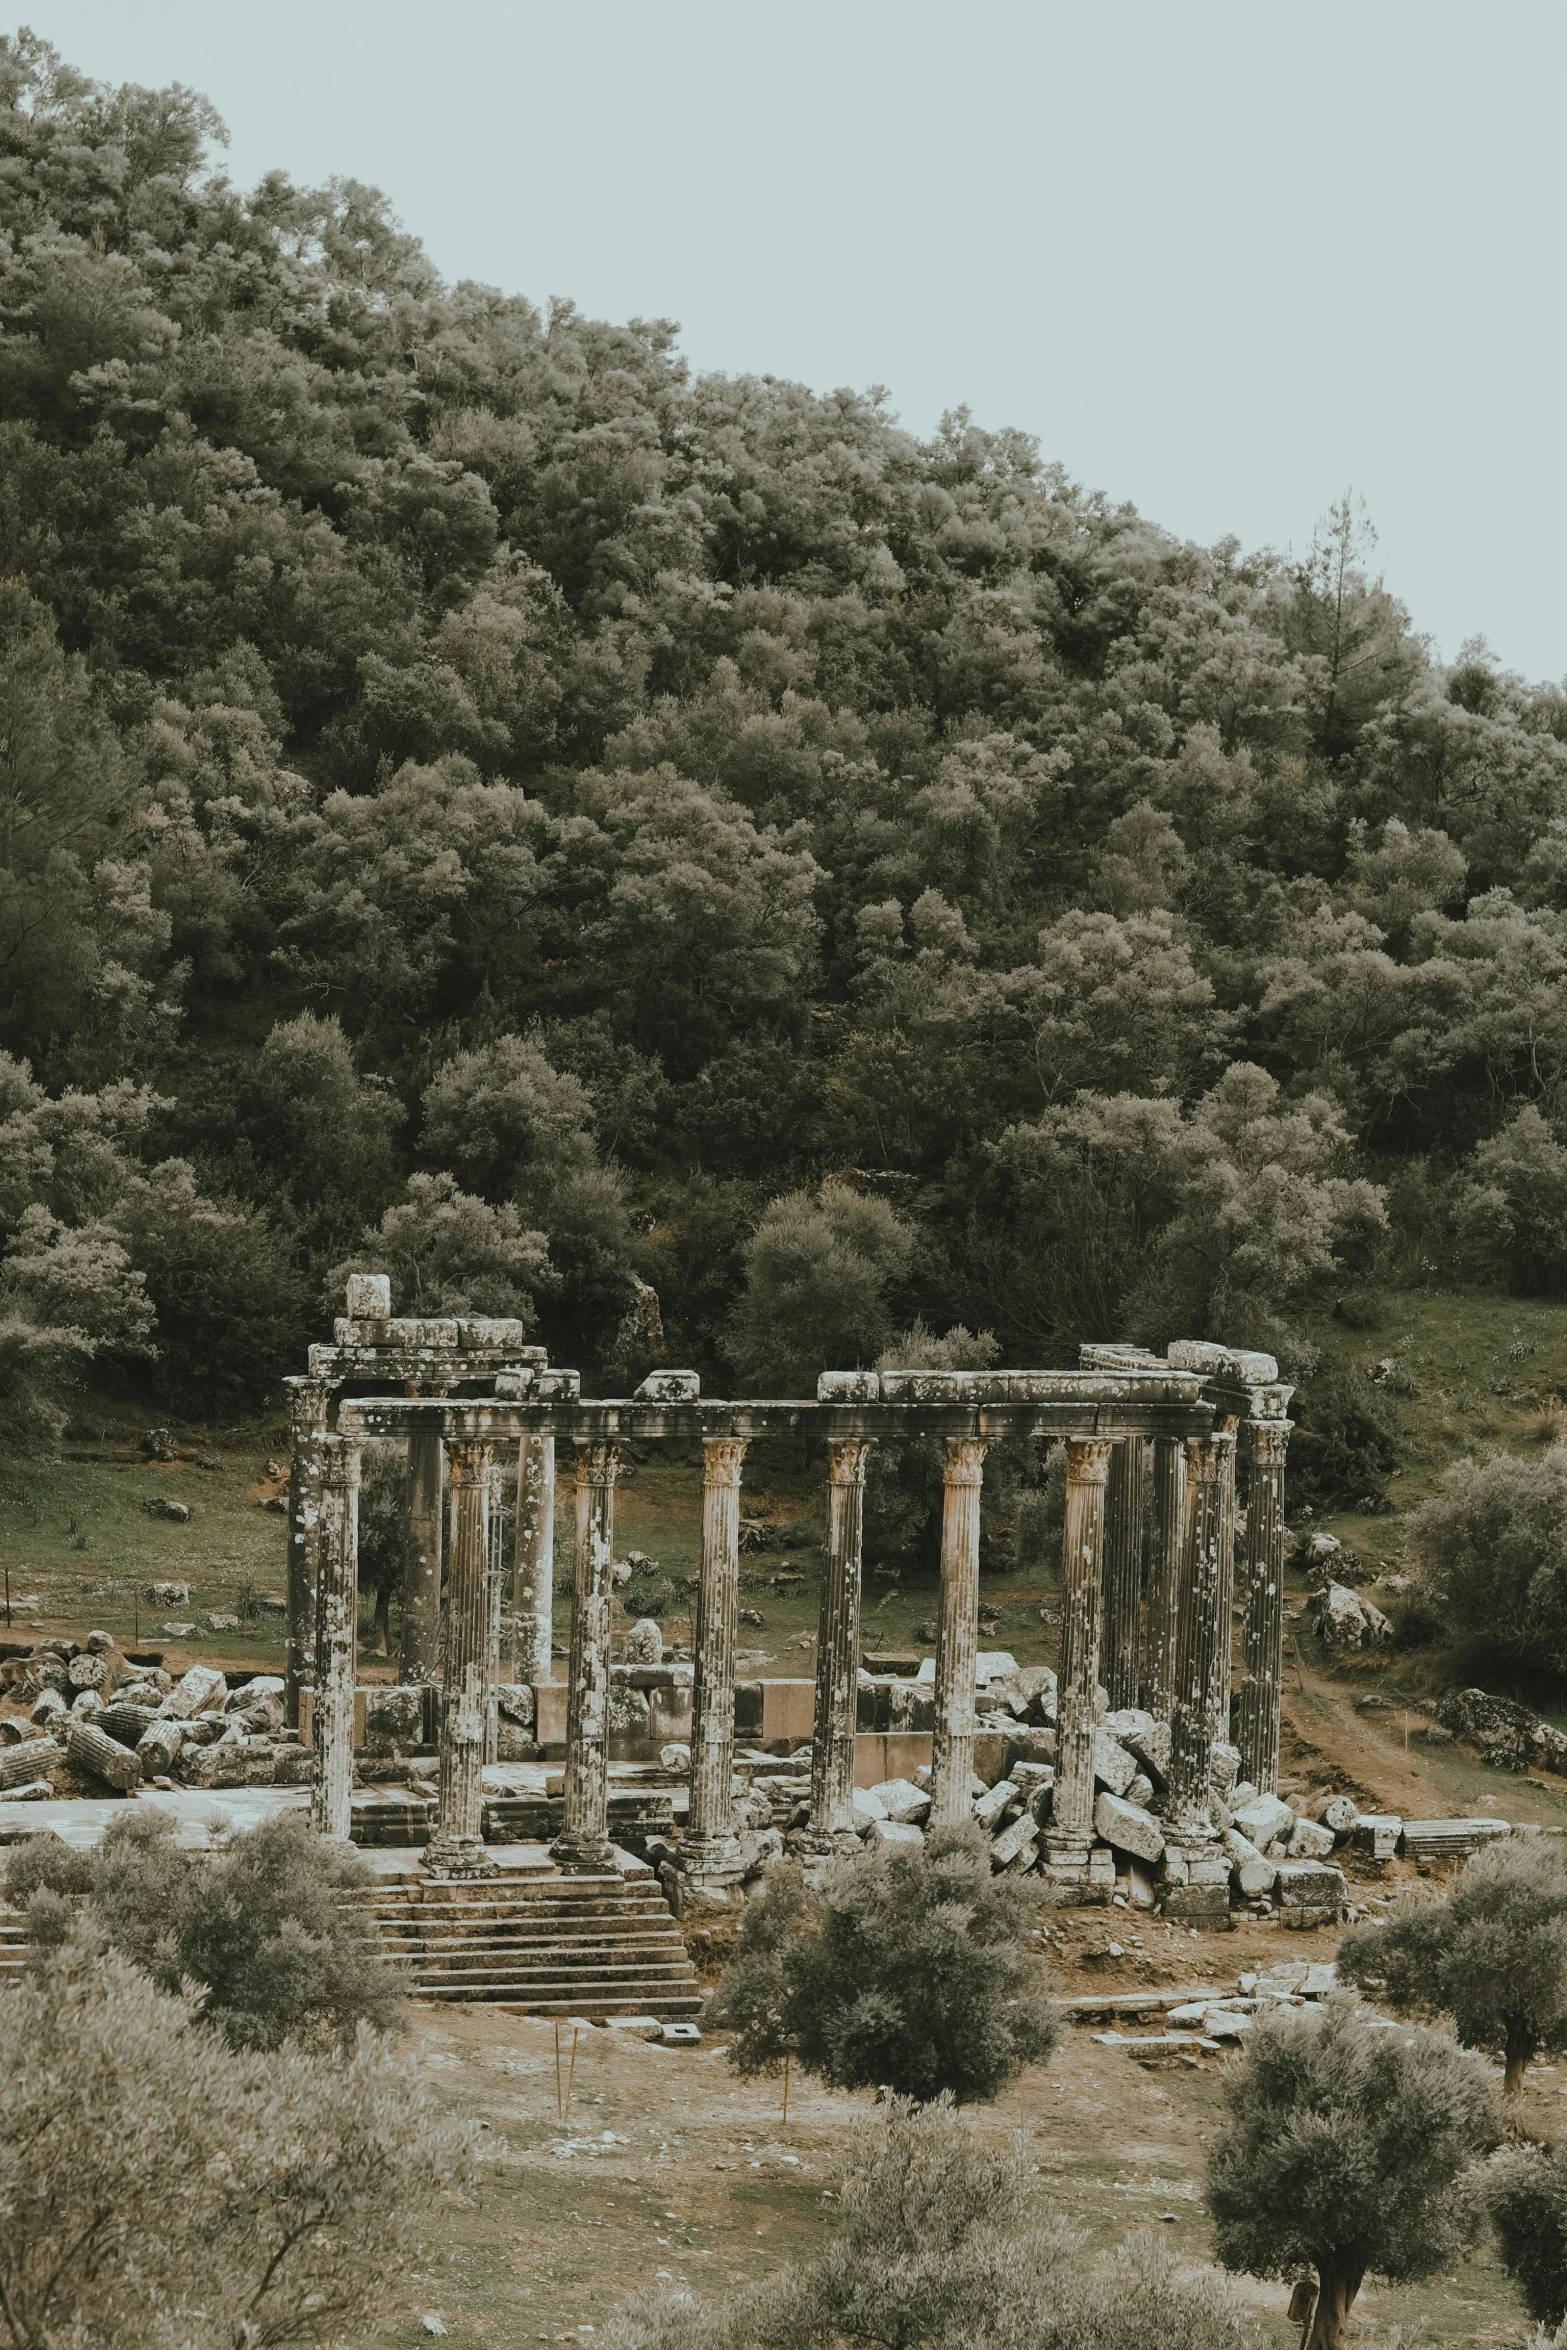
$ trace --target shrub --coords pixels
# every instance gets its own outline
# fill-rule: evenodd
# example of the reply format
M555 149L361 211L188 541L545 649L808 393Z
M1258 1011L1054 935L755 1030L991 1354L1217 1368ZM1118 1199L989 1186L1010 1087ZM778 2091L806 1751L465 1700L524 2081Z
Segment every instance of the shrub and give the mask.
M1506 1653L1559 1672L1567 1668L1567 1448L1554 1446L1536 1459L1495 1452L1484 1459L1456 1461L1445 1471L1438 1488L1411 1517L1409 1547L1432 1594L1442 1603L1451 1629Z
M626 2312L609 2330L609 2350L799 2350L829 2343L853 2350L1149 2350L1260 2350L1260 2338L1213 2272L1180 2271L1152 2240L1138 2237L1092 2269L1079 2262L1080 2239L1060 2214L1043 2207L1021 2143L990 2144L942 2098L920 2109L895 2098L882 2119L869 2125L839 2192L840 2225L819 2259L711 2305L674 2295Z
M712 2021L736 2034L730 2054L743 2074L774 2070L787 2054L835 2088L885 2087L923 2102L946 2092L959 2103L993 2099L1024 2064L1047 2058L1060 2034L1043 1959L1028 1945L1035 1893L1020 1878L992 1875L987 1842L966 1823L933 1831L922 1848L877 1848L834 1867L819 1888L809 1889L798 1866L779 1869L745 1913L738 1953L711 2007Z
M1396 2281L1422 2278L1449 2264L1472 2242L1479 2221L1460 2184L1469 2165L1499 2135L1495 2094L1482 2065L1437 2031L1379 2029L1348 1997L1335 1997L1321 2010L1284 2012L1259 2020L1223 2084L1228 2123L1210 2154L1208 2196L1219 2256L1226 2268L1277 2277L1314 2264L1320 2282L1316 2309L1303 2350L1340 2350L1350 2310L1368 2272Z
M1528 2062L1539 2049L1567 2047L1567 1857L1553 1840L1527 1838L1496 1845L1473 1854L1448 1894L1403 1897L1388 1920L1352 1927L1338 1951L1339 1974L1348 1982L1381 1983L1393 2005L1449 2013L1461 2043L1503 2055L1507 2096L1520 2094Z
M1350 1364L1327 1361L1299 1387L1294 1404L1296 1431L1290 1443L1291 1505L1353 1509L1380 1506L1401 1456L1400 1426L1385 1399L1362 1370Z
M418 2258L423 2224L438 2199L462 2186L471 2157L466 2132L439 2114L387 2045L368 2032L339 2057L295 2047L265 2054L232 2049L200 2024L193 2000L164 1992L124 1957L73 1938L0 2000L0 2075L6 2082L6 2127L0 2141L0 2342L10 2350L66 2350L83 2343L135 2343L143 2350L234 2350L235 2345L333 2344L366 2337L391 2285Z
M29 1836L11 1849L6 1858L3 1881L8 1900L18 1908L25 1908L36 1893L43 1889L64 1897L88 1892L94 1873L93 1853L72 1846L51 1830L40 1834Z
M349 2045L361 2023L384 2029L399 2018L401 1989L374 1939L342 1896L371 1880L364 1862L321 1839L302 1817L289 1813L203 1853L180 1847L166 1813L137 1808L112 1824L91 1854L70 1856L89 1863L85 1881L52 1853L26 1863L33 1838L14 1855L6 1879L13 1899L31 1871L30 1926L43 1958L71 1932L72 1914L59 1895L85 1890L91 1922L103 1940L172 1994L188 1981L205 1988L204 2016L233 2046L272 2050L299 2035Z
M1498 2157L1489 2176L1487 2202L1504 2265L1520 2291L1531 2317L1557 2327L1567 2315L1567 2149L1559 2144L1551 2148L1534 2145L1511 2148Z

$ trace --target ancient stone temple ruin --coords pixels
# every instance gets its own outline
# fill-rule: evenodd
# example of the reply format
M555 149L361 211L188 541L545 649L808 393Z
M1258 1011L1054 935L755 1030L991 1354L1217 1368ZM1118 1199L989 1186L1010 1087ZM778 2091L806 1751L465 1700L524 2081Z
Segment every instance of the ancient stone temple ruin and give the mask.
M401 1682L426 1698L439 1769L424 1865L431 1878L481 1878L493 1865L485 1843L485 1772L506 1691L531 1692L539 1748L555 1719L562 1765L549 1821L553 1859L567 1873L612 1867L611 1788L612 1663L611 1606L616 1476L623 1446L673 1440L702 1447L703 1520L690 1690L688 1799L684 1827L656 1855L677 1902L732 1900L754 1859L737 1821L736 1671L741 1483L749 1444L779 1430L818 1441L826 1461L828 1511L812 1719L791 1726L810 1780L797 1779L796 1842L825 1855L865 1829L866 1678L861 1655L861 1545L866 1462L875 1444L938 1438L944 1463L940 1600L933 1668L921 1667L930 1751L916 1797L932 1822L983 1814L986 1775L1023 1804L1009 1863L1036 1867L1056 1901L1103 1899L1130 1863L1169 1916L1215 1919L1284 1873L1267 1863L1248 1886L1238 1817L1276 1805L1283 1626L1283 1481L1290 1395L1270 1357L1192 1341L1159 1356L1125 1345L1084 1345L1076 1370L827 1372L812 1399L733 1401L702 1397L694 1373L656 1372L629 1399L584 1398L576 1372L551 1367L514 1321L393 1317L385 1279L356 1275L331 1345L312 1348L307 1375L293 1380L287 1696L291 1721L307 1708L316 1764L312 1815L323 1834L349 1836L355 1767L356 1505L361 1447L372 1440L406 1443L410 1475ZM1009 1744L979 1717L979 1509L988 1447L1025 1434L1065 1443L1066 1511L1060 1670L1012 1673L1001 1721L1038 1723ZM575 1501L570 1658L563 1692L552 1677L550 1616L556 1484L563 1471ZM1296 1905L1330 1911L1343 1892L1339 1872L1299 1863ZM510 1555L494 1541L497 1473L517 1462Z

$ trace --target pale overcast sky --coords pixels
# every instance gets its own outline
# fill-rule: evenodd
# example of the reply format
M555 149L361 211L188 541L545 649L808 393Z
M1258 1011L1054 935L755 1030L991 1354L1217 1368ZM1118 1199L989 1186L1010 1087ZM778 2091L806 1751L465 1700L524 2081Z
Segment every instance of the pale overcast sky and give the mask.
M93 75L202 88L230 124L232 175L248 185L272 165L308 181L348 174L380 184L442 269L610 317L673 316L696 368L777 372L822 387L884 383L906 425L922 434L961 401L986 425L1019 425L1075 475L1185 536L1305 549L1317 517L1347 485L1367 499L1387 580L1446 656L1474 633L1532 676L1567 676L1567 443L1562 416L1567 8L1524 0L1314 0L1310 8L1167 0L774 0L443 0L275 0L249 7L179 0L34 0L26 20Z

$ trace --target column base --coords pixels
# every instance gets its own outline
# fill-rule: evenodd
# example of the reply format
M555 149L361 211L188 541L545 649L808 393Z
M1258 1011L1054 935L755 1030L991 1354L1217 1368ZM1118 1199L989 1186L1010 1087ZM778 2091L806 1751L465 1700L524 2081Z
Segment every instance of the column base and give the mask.
M1161 1914L1177 1922L1205 1926L1212 1930L1230 1930L1230 1856L1214 1837L1189 1836L1184 1841L1168 1843L1160 1864L1159 1906Z
M481 1838L451 1833L437 1835L425 1849L423 1868L425 1876L446 1879L481 1879L498 1874L498 1865L486 1848Z
M697 1844L688 1839L660 1866L659 1877L677 1917L704 1911L730 1910L744 1906L745 1865L737 1837L702 1838Z
M615 1872L614 1846L607 1836L594 1836L574 1831L564 1831L549 1847L551 1857L564 1873L610 1874Z

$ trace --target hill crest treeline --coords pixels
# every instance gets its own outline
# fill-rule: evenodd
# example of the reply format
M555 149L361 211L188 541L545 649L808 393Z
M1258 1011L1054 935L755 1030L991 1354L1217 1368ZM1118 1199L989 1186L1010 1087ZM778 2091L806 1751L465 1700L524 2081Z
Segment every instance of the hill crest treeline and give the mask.
M1364 565L1370 535L1346 498L1302 561L1183 544L960 411L922 443L871 397L688 372L666 322L612 326L438 275L371 189L233 188L211 162L217 119L192 93L94 85L25 31L0 45L0 642L0 1375L13 1432L46 1432L62 1377L91 1353L208 1403L263 1393L321 1315L323 1284L350 1261L390 1268L402 1303L523 1311L590 1375L634 1376L657 1351L760 1384L882 1346L900 1323L988 1331L1010 1359L1059 1360L1081 1332L1290 1340L1298 1307L1374 1270L1459 1269L1540 1289L1567 1278L1567 1155L1556 1135L1567 1041L1567 695L1504 673L1479 644L1443 668Z

